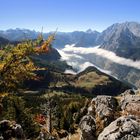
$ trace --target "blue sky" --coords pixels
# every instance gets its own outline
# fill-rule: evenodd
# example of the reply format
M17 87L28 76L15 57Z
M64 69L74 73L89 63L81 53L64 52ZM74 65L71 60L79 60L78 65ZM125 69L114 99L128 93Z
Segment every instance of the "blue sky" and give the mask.
M0 30L3 30L11 28L21 28L34 29L40 32L42 25L44 29L44 32L56 30L57 26L59 31L66 31L82 30L84 31L90 28L94 30L101 31L112 24L118 22L131 21L135 21L140 22L140 0L0 0Z

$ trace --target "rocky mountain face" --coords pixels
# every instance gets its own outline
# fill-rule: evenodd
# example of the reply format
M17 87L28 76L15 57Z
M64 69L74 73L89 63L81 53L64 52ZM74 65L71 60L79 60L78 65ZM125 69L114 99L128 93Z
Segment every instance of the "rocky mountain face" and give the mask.
M130 90L128 90L119 96L115 97L109 96L98 96L91 101L91 105L89 106L87 115L86 115L82 118L80 123L81 135L81 140L91 140L95 139L102 140L136 140L140 139L140 109L139 111L140 103L140 99L139 92L134 92Z
M104 42L108 41L108 39L112 37L112 35L116 32L117 37L124 29L128 28L132 34L133 34L138 37L140 36L140 24L136 22L125 22L123 23L116 23L112 25L103 31L99 38L102 42Z
M140 58L139 56L140 52L140 24L133 22L124 22L126 23L119 24L115 24L106 29L106 30L102 32L101 36L99 38L100 41L102 42L100 47L107 50L112 51L117 55L123 57L135 60L139 60Z

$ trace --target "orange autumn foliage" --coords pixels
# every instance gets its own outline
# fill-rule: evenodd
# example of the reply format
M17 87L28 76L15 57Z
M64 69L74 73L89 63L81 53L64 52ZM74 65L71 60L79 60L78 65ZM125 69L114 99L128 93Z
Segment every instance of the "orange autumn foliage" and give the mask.
M37 114L35 117L35 121L38 123L43 125L46 124L46 117L45 116L41 114Z
M38 53L48 53L50 51L52 42L53 42L54 39L55 41L55 37L56 31L55 33L49 36L47 40L44 41L42 35L41 35L37 38L40 39L41 42L43 42L40 46L36 47L35 48L35 52Z

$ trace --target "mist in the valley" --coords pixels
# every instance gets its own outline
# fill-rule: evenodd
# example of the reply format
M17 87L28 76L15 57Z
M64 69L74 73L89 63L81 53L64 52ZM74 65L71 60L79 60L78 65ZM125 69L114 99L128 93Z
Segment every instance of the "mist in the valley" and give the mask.
M60 50L59 48L58 50L61 56L62 56L61 59L66 61L69 65L73 67L74 70L78 72L82 71L86 68L90 66L94 66L96 67L103 72L108 73L106 74L111 74L111 72L106 70L101 69L98 67L94 65L94 62L92 58L92 54L95 55L100 56L113 62L118 64L126 66L135 68L140 70L140 61L134 61L130 59L128 59L121 57L118 56L114 53L110 51L99 48L99 46L86 48L82 47L77 47L73 44L74 45L67 45L62 49ZM76 73L73 71L67 70L66 73Z

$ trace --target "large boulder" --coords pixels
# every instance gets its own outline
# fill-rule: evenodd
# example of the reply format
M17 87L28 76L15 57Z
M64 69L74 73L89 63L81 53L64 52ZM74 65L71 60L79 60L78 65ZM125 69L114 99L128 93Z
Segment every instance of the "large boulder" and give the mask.
M131 114L129 115L134 115L140 118L140 96L138 95L126 95L122 97L120 103L120 108L122 109L123 113L127 114L127 115Z
M135 94L134 90L128 90L125 92L117 97L107 96L101 95L103 96L98 96L92 100L90 105L87 110L89 110L88 111L87 115L83 117L80 123L81 133L81 140L93 140L98 137L99 140L140 140L140 98L139 94Z
M136 94L134 90L130 89L126 90L125 92L121 93L121 96L134 95Z
M92 104L95 104L95 108L96 118L100 120L103 120L104 121L104 125L107 126L114 118L114 113L117 107L117 101L114 97L110 96L105 96L101 95L103 96L98 96L92 100Z
M93 117L94 119L95 117L96 127L96 136L98 136L101 131L113 121L115 120L115 112L118 104L116 99L114 97L110 96L102 95L100 95L98 96L92 100L90 106L88 108L88 112L87 114Z
M108 126L104 129L102 133L99 135L98 140L140 140L140 124L136 119L135 117L131 116L126 116L128 117L122 116L124 117L121 117L114 121Z
M97 113L100 118L105 118L103 117L108 116L112 115L113 111L115 110L117 105L117 101L114 97L110 96L109 96L101 95L103 96L98 96L91 101L96 103L94 103L95 105L95 112Z
M81 136L80 140L95 140L96 138L96 128L95 119L90 115L85 115L81 120L79 126L80 124Z

